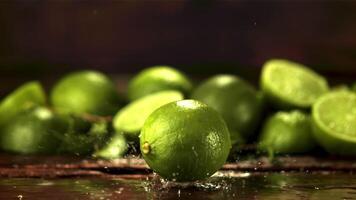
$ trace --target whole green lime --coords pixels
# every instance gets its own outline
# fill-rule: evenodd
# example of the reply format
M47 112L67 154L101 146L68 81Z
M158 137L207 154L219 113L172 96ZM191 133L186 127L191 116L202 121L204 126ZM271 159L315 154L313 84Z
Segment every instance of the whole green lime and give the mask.
M27 154L37 154L35 153L47 154L56 153L59 146L61 142L61 138L63 134L67 129L67 125L64 120L56 115L46 108L38 107L24 112L18 115L13 119L11 123L7 124L1 131L0 138L0 145L3 150L16 153Z
M113 120L113 125L117 133L124 133L127 138L134 141L138 141L138 137L141 129L147 117L155 110L161 106L168 103L175 101L182 100L184 95L181 92L172 90L167 90L148 95L143 97L132 102L120 110L115 116Z
M223 119L213 108L209 107L205 104L195 100L182 100L175 102L169 103L159 108L150 115L145 122L140 137L140 147L143 157L149 166L162 177L170 180L183 181L193 181L207 178L217 171L225 162L228 156L231 146L230 138L228 129Z
M58 110L63 112L74 113L78 114L87 113L97 115L113 115L119 108L121 102L116 90L115 85L107 76L99 72L87 70L88 71L83 71L72 73L62 78L53 88L50 97L52 105Z
M296 153L302 153L307 152L311 150L315 147L315 141L311 130L310 121L310 117L306 114L297 110L293 110L295 111L285 112L280 111L276 113L267 119L263 126L261 134L259 140L259 148L262 150L274 153L285 153L289 154Z
M201 83L192 93L191 98L198 100L217 110L222 116L228 125L231 136L232 143L241 142L241 137L245 140L250 139L253 135L260 119L262 108L262 102L253 86L236 76L232 75L216 75Z
M191 91L192 85L189 79L181 72L169 66L155 66L146 69L142 71L134 77L132 79L129 83L128 88L128 97L131 101L139 98L159 91L168 90L177 90L181 92L186 95Z
M272 59L265 63L262 70L261 81L261 86L262 90L269 101L275 108L282 109L292 109L296 108L307 109L322 95L328 91L328 84L325 78L303 65L291 61L280 59Z
M31 81L33 82L28 82L22 85L3 99L0 104L0 126L1 126L9 122L19 113L25 110L35 106L43 106L46 101L46 96L43 88L40 83L36 81Z
M312 124L313 132L317 142L326 150L330 153L334 154L343 155L356 155L356 94L350 91L335 91L324 95L316 101L312 108Z

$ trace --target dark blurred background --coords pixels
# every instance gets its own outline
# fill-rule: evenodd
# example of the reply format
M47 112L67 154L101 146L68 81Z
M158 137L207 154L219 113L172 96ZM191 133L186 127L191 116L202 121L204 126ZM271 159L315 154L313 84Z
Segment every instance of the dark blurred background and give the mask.
M0 77L2 83L0 89L9 90L18 83L31 79L46 80L70 71L81 69L97 69L112 74L132 74L145 67L160 64L172 65L194 76L205 76L215 73L235 73L253 81L257 80L261 66L266 59L277 57L291 59L306 64L332 79L335 83L356 81L356 1L323 1L319 0L307 1L266 1L170 0L143 1L135 0L118 1L110 0L80 1L59 0L55 1L41 0L0 0Z

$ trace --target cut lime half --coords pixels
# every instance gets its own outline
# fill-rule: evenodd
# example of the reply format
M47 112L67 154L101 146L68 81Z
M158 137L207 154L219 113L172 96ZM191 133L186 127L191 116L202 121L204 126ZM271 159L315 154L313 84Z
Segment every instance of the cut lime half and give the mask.
M171 90L172 91L165 91L159 92L143 97L132 102L125 107L120 110L115 116L113 120L113 125L117 133L124 133L129 140L138 140L138 136L143 125L147 117L155 110L165 104L175 101L182 100L184 95L180 92Z
M311 107L318 97L322 95L328 91L328 82L321 76L307 67L297 63L281 59L274 59L266 62L263 67L261 78L261 87L266 96L271 104L280 109L303 108L303 109Z
M313 132L317 142L329 152L333 154L346 155L356 155L356 94L352 92L348 91L339 91L335 92L332 92L322 96L313 106L312 111Z

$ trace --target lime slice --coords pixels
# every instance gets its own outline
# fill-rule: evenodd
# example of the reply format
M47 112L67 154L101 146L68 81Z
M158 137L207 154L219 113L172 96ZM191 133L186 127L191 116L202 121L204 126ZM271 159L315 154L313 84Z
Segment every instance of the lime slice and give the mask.
M167 179L179 181L193 181L207 178L217 171L225 162L228 156L231 146L230 138L227 126L222 118L214 109L209 107L205 104L194 100L181 100L183 101L171 102L159 108L148 117L141 132L140 139L140 147L143 157L149 166L162 177Z
M251 139L259 122L262 109L262 102L257 92L250 84L236 76L232 75L216 75L203 82L192 92L191 98L198 100L217 110L221 114L228 126L230 131L232 143L240 143L244 140Z
M296 153L302 153L307 152L311 150L315 147L315 142L312 133L310 123L310 117L306 114L300 111L294 110L296 111L284 112L278 112L273 115L267 119L263 126L261 134L259 140L259 149L273 153L285 153L289 154Z
M39 107L34 109L28 110L18 115L8 124L2 129L2 133L0 135L0 145L3 150L17 153L26 154L33 154L37 153L46 154L55 153L60 144L62 135L67 129L67 124L60 118L55 115L49 110L46 108Z
M188 78L181 72L169 66L156 66L145 69L138 74L129 82L128 91L128 97L131 101L139 98L159 91L168 90L176 90L180 91L184 94L187 95L190 91L192 89L192 85Z
M120 105L120 99L118 95L116 90L115 85L108 77L101 73L96 71L91 71L83 71L72 73L68 75L63 78L56 84L52 90L51 97L51 102L56 109L62 112L74 113L78 114L87 113L97 115L111 115L115 113L119 109Z
M123 132L129 140L137 141L141 129L147 117L155 110L161 106L168 103L175 101L182 100L183 98L183 93L176 91L162 91L143 97L132 102L118 112L115 116L113 120L113 125L117 133Z
M265 63L263 67L261 79L261 87L266 96L273 105L277 108L285 109L298 108L309 108L316 100L320 96L328 91L328 86L327 82L324 78L305 66L286 60L278 59L274 59Z
M0 124L1 126L9 122L14 117L19 113L34 106L39 105L44 105L46 101L46 96L44 91L42 87L38 81L31 82L25 83L3 99L0 104Z
M127 145L125 137L121 134L115 134L114 136L110 138L110 139L104 147L94 153L94 157L97 157L107 159L115 159L119 158L123 156L127 149Z
M333 154L346 155L356 155L356 94L352 92L346 91L341 91L337 92L332 92L322 96L313 106L312 111L313 132L317 142L329 152Z

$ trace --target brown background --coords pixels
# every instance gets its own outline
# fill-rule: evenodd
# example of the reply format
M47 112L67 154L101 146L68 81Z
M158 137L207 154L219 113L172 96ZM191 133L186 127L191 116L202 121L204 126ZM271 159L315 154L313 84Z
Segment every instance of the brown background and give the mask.
M263 1L171 0L144 1L134 0L121 1L117 0L77 1L58 0L54 1L36 0L17 1L11 0L0 0L0 73L3 80L19 77L30 79L56 76L67 71L86 68L97 69L113 74L134 73L140 69L151 65L162 64L174 65L190 74L196 75L218 73L237 73L252 79L258 76L259 69L265 60L274 57L287 58L304 63L316 69L323 74L335 79L339 77L347 81L356 80L356 1L275 1Z

